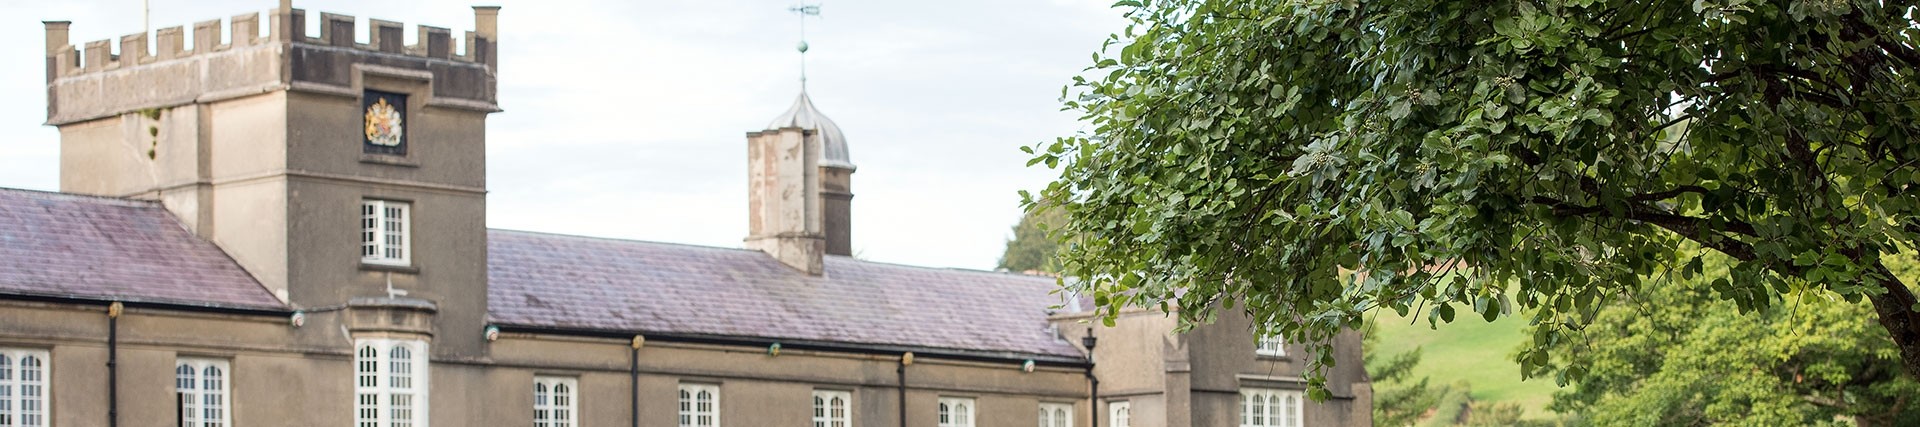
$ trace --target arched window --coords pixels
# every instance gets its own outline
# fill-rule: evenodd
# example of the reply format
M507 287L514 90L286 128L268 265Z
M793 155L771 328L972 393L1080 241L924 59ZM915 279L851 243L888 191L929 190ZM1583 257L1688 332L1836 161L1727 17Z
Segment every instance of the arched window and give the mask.
M719 389L717 385L695 384L684 383L679 386L680 398L680 427L715 427L719 425L718 412Z
M973 418L973 398L940 398L938 402L940 407L938 427L974 427Z
M223 427L228 425L227 406L227 398L228 390L224 367L227 363L223 361L205 361L206 366L202 367L203 417L203 426L208 427Z
M364 339L358 341L356 353L355 413L357 427L410 427L427 425L427 368L426 343L418 340Z
M1109 402L1111 427L1130 427L1130 401Z
M390 425L394 427L413 427L415 420L414 414L415 404L413 397L412 353L406 346L396 345L389 350L390 380L389 385Z
M577 410L574 392L578 387L576 378L566 377L535 377L534 388L535 399L534 406L534 426L539 427L574 427Z
M183 361L176 367L176 399L179 406L180 426L200 426L200 409L199 402L200 398L198 372L193 366Z
M851 396L849 392L839 391L815 390L812 396L814 407L813 427L847 427L851 425L850 412L848 408L851 401Z
M46 352L41 350L12 349L0 348L0 426L43 427L49 424L47 404Z
M1244 389L1240 392L1242 396L1242 426L1299 427L1303 425L1302 396L1301 392L1296 390Z
M1043 403L1039 405L1040 416L1039 419L1039 427L1070 427L1072 423L1071 420L1071 405L1058 403Z

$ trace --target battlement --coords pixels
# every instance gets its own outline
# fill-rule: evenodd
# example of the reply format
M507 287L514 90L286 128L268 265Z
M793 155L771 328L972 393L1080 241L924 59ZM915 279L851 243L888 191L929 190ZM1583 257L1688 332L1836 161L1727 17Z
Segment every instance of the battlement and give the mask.
M497 57L497 6L474 6L474 28L457 41L449 28L417 24L417 43L405 45L405 24L370 18L364 44L355 39L361 33L353 16L319 12L319 35L306 34L307 21L312 15L283 1L281 7L267 12L235 15L226 20L208 20L192 24L192 46L187 46L186 27L174 26L137 34L73 45L69 39L69 21L45 21L49 94L49 124L62 124L136 111L284 89L352 95L363 68L378 68L377 72L430 81L446 105L497 111L493 96Z
M320 31L317 37L305 34L305 22L310 16L303 9L292 9L284 15L273 11L235 15L227 20L230 33L223 34L222 21L217 19L198 22L192 26L194 46L185 46L185 26L161 28L153 32L154 45L150 53L148 33L129 34L118 38L118 52L114 52L115 40L109 39L87 42L81 47L70 45L68 39L69 21L46 21L48 55L58 67L50 77L66 76L124 68L277 42L339 47L428 58L478 63L495 66L493 43L496 37L498 7L475 7L475 31L467 31L457 49L448 28L423 25L416 25L417 41L414 45L404 45L404 23L372 19L366 43L358 43L356 37L360 32L353 16L320 12ZM262 37L260 27L263 15L270 30Z

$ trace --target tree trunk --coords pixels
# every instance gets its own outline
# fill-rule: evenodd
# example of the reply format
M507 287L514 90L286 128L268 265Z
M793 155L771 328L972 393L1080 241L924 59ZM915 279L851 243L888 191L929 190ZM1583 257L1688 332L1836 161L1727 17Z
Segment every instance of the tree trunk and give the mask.
M1881 265L1874 265L1876 273L1888 279L1879 282L1886 292L1876 295L1867 295L1879 318L1879 322L1890 334L1892 340L1899 350L1902 365L1909 376L1920 379L1920 313L1914 310L1917 301L1915 294L1886 268Z

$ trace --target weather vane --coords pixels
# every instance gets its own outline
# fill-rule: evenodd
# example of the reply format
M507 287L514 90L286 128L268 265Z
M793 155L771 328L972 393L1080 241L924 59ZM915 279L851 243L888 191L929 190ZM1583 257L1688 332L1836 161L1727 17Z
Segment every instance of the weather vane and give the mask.
M820 17L820 5L816 4L809 5L802 2L800 5L790 7L789 11L799 14L800 22L801 40L797 46L797 49L801 56L800 73L800 78L803 92L805 91L806 83L806 69L805 54L809 50L809 46L806 41L805 24L807 17Z

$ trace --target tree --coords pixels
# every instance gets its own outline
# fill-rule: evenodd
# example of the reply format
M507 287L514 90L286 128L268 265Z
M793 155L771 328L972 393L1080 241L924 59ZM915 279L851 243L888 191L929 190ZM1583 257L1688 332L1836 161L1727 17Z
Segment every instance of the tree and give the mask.
M1325 344L1339 330L1357 327L1364 311L1386 309L1450 323L1462 310L1490 319L1522 312L1542 326L1519 357L1526 374L1578 379L1588 368L1576 365L1547 368L1553 346L1595 319L1607 302L1643 288L1647 272L1670 266L1684 280L1701 274L1701 258L1679 249L1694 244L1732 259L1729 271L1706 280L1713 296L1749 313L1765 311L1780 295L1813 292L1869 304L1909 373L1920 373L1920 309L1910 288L1888 273L1881 256L1913 259L1920 240L1920 143L1920 59L1911 4L1864 1L1396 0L1121 0L1130 22L1067 92L1066 108L1083 113L1088 132L1031 147L1032 163L1059 169L1059 178L1028 200L1052 200L1067 212L1064 274L1087 279L1067 285L1094 298L1108 318L1126 306L1174 307L1185 325L1205 322L1216 309L1242 309L1294 342L1314 343L1308 362L1318 368L1334 362ZM1323 369L1312 370L1308 381L1319 390Z
M1902 373L1897 352L1885 333L1871 323L1872 311L1861 304L1838 301L1819 291L1787 294L1754 315L1741 315L1733 303L1716 297L1706 280L1694 280L1647 287L1604 308L1583 334L1586 339L1562 341L1554 345L1555 358L1591 367L1582 382L1555 395L1555 411L1581 414L1598 425L1680 425L1725 424L1766 426L1839 424L1836 419L1860 426L1920 425L1920 382ZM1725 271L1725 263L1714 258L1706 268L1715 274Z
M1025 212L1022 218L1013 228L1013 238L1009 239L998 266L1000 269L1017 272L1035 271L1049 273L1056 273L1060 271L1057 259L1059 245L1049 234L1049 230L1057 227L1063 222L1062 211L1055 209L1039 209Z
M1414 368L1419 364L1423 352L1418 348L1383 359L1374 352L1378 337L1370 323L1363 336L1363 362L1374 386L1373 421L1375 425L1397 427L1414 425L1430 409L1434 408L1442 396L1450 392L1446 387L1429 387L1429 377L1414 378Z

